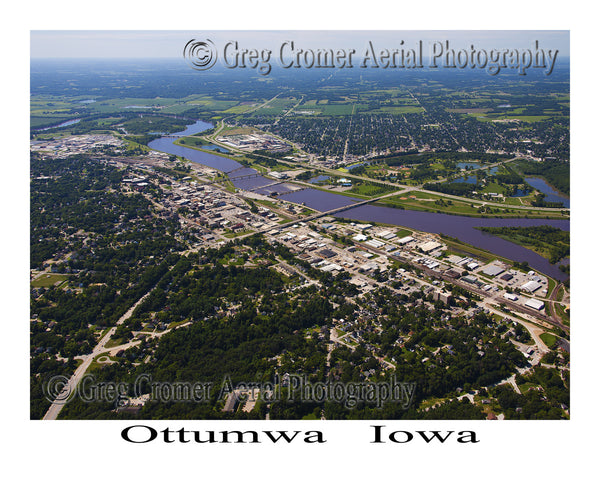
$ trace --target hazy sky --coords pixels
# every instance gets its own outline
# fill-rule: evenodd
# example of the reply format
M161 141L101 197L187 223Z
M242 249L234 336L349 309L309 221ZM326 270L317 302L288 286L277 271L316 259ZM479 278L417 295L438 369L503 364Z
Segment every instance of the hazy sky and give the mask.
M185 44L193 38L199 40L210 38L219 49L228 41L238 41L240 48L252 48L277 50L284 41L293 40L302 48L355 48L360 52L370 39L376 47L397 48L401 39L410 48L419 40L424 40L426 48L430 42L449 40L452 48L467 48L472 44L479 48L531 48L534 41L539 39L540 47L546 49L559 49L562 58L569 56L570 40L568 31L489 30L485 31L422 31L409 30L399 31L348 31L342 30L332 31L128 31L31 31L31 58L180 58Z

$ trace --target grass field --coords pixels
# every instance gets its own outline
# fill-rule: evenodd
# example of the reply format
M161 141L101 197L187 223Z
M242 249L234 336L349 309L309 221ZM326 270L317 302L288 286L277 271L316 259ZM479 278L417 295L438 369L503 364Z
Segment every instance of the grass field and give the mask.
M187 147L192 146L198 146L209 145L210 143L206 141L199 137L189 136L191 137L186 137L178 139L174 142L175 144L180 145Z
M112 338L106 342L105 347L106 348L112 348L127 343L127 339L123 338Z
M368 197L373 197L383 195L392 192L395 188L384 185L369 183L363 183L358 185L354 185L347 193L360 195Z
M514 115L497 115L491 114L487 115L483 114L471 114L475 119L482 121L490 122L499 121L504 121L515 120L525 122L536 122L548 119L553 117L546 115L532 116Z
M68 279L68 276L63 274L42 274L41 276L31 282L31 286L35 288L44 287L49 287L53 285L59 284L63 282Z
M237 105L231 107L224 111L223 112L223 113L230 114L241 114L255 107L253 106L255 105Z
M396 234L398 238L401 238L412 235L413 232L409 230L404 229L400 229L398 230L397 230Z
M556 336L553 335L548 333L543 333L539 335L541 336L540 337L545 344L549 347L552 348L556 342L557 340Z
M570 325L570 310L561 304L555 303L555 309L556 313L560 316L564 324L568 326Z
M50 124L58 124L63 122L75 118L71 116L47 115L42 117L34 116L30 117L30 124L31 128L44 127Z
M552 292L556 286L556 281L550 277L548 277L548 284L546 298L548 298L552 293Z
M423 113L424 109L422 107L414 105L399 105L383 106L375 109L371 109L366 105L361 105L359 109L361 113L384 114L402 114Z
M258 133L262 133L258 129L250 127L226 127L220 132L219 136L225 136L223 137L234 135L246 135Z
M295 98L276 98L271 101L267 104L260 107L253 112L254 115L280 115L295 105L299 100Z
M405 195L401 194L387 198L377 203L383 206L400 206L407 209L478 217L510 217L519 218L523 217L536 218L569 218L559 213L524 209L511 209L510 206L487 202L487 211L479 212L481 205L478 201L460 200L446 198L435 194L431 194L424 192L411 192Z
M353 103L345 103L343 104L330 104L322 105L320 104L315 107L310 108L315 110L320 111L322 115L329 115L333 116L342 115L351 115L353 108Z

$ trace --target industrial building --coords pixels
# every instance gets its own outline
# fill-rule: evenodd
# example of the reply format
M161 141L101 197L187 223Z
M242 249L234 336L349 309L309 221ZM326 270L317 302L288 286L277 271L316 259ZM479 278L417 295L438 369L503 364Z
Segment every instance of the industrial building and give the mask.
M365 243L375 248L381 248L384 244L385 246L384 242L374 239L370 240L365 242Z
M442 246L440 243L432 241L428 241L418 246L424 253L428 253Z
M520 287L520 289L528 292L528 293L532 293L539 289L542 285L536 281L532 280L524 284Z
M329 249L324 249L316 253L323 258L330 258L335 256L336 254L336 253Z
M463 281L467 283L474 284L478 283L478 278L472 275L466 275L461 278Z
M501 267L493 264L486 267L486 268L482 270L482 273L489 276L494 277L504 272L505 270Z
M541 301L536 299L529 299L525 302L525 306L532 308L536 310L541 311L545 306L544 302Z
M386 230L376 234L377 236L386 240L390 240L396 237L396 234L387 230Z
M460 272L459 272L455 270L451 269L447 271L446 270L446 275L448 275L450 277L455 279L460 278L461 275Z

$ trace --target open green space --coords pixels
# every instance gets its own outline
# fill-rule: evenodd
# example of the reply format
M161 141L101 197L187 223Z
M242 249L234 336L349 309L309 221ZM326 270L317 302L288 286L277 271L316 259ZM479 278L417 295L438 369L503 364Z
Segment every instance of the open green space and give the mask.
M386 194L396 190L396 188L382 184L377 184L369 182L362 182L358 181L354 180L353 183L353 185L351 189L347 191L348 193L355 194L367 197L374 197ZM360 182L358 183L354 183L355 182Z
M193 136L189 136L187 137L180 138L172 142L176 144L187 147L200 147L212 144L201 137Z
M127 341L127 339L120 337L116 338L112 338L105 343L105 348L111 348L125 344Z
M48 287L59 284L63 282L69 278L68 275L48 273L45 273L40 276L31 282L31 286L35 288L44 287Z
M396 232L397 237L400 238L401 238L412 235L413 232L410 230L399 228Z
M545 344L549 347L552 348L555 344L557 340L556 336L553 335L549 333L545 332L545 333L540 334L540 337Z
M413 210L486 218L494 217L535 218L567 218L560 212L544 211L532 209L516 209L500 204L487 202L485 206L479 201L460 200L423 192L409 192L405 194L399 194L379 201L376 203L385 206L398 207Z
M563 305L555 302L554 307L556 312L561 318L564 324L568 326L570 325L570 309L569 309Z

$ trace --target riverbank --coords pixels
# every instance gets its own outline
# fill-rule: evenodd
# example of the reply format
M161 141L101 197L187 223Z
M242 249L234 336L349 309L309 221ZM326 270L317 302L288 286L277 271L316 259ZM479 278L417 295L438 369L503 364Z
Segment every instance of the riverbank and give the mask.
M419 210L402 210L388 206L372 205L355 207L334 215L346 219L388 224L405 227L415 230L454 237L467 244L517 262L526 262L533 268L560 281L565 280L569 277L545 258L526 248L489 234L479 231L477 227L529 226L550 225L565 231L569 231L569 219L528 218L493 218L458 215ZM258 192L268 184L273 184L273 180L264 177L254 169L245 166L224 154L210 153L203 150L175 144L171 135L150 142L150 148L185 158L229 174L235 171L237 176L229 175L234 187ZM303 204L310 208L320 212L324 212L359 202L360 198L309 187L299 191L284 192L295 187L284 182L278 182L280 200ZM214 126L205 122L197 122L183 132L174 134L179 137L207 130Z

